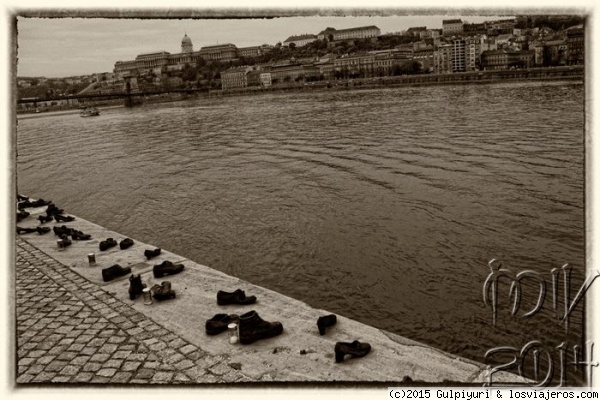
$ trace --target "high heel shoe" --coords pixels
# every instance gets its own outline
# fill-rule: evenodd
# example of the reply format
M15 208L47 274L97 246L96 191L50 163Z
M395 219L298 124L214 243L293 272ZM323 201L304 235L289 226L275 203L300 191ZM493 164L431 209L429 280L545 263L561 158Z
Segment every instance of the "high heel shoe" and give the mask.
M336 315L332 314L331 315L323 316L318 318L317 323L320 335L324 335L326 332L326 328L330 327L336 324L337 320L337 319Z
M361 343L356 340L352 343L342 342L337 342L335 346L335 362L339 363L343 361L346 354L356 358L363 357L370 352L371 348L370 343Z
M142 295L143 291L143 289L147 287L147 285L142 283L141 277L139 274L137 275L132 274L132 275L129 279L130 282L129 293L130 300L134 300L138 297Z

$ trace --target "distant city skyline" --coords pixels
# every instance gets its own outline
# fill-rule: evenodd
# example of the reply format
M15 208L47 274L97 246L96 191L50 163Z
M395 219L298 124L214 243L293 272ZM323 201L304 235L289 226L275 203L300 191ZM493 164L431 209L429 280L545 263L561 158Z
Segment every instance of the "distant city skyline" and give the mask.
M443 19L460 18L465 22L475 23L513 16L481 15L421 15L417 16L329 17L314 16L306 17L284 17L268 19L148 19L64 18L49 19L17 17L17 39L18 49L17 76L22 77L40 77L57 78L113 71L115 61L133 60L139 54L157 51L180 52L181 40L185 33L191 38L195 52L205 46L227 43L242 47L282 42L290 36L305 34L316 34L328 27L339 29L371 25L377 25L383 33L397 32L416 26L426 26L431 29L441 29Z

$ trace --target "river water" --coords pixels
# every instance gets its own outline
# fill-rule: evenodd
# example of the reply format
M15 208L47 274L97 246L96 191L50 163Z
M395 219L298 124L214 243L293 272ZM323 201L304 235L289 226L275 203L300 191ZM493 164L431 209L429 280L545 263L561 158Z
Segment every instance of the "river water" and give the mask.
M339 91L317 91L234 97L214 97L180 102L107 109L97 118L81 118L76 114L20 116L17 131L18 159L17 167L18 191L53 201L71 213L140 240L151 243L227 273L302 300L307 303L478 361L494 346L521 346L534 339L551 349L566 339L570 347L582 338L582 305L573 312L568 331L553 314L550 271L568 262L573 268L572 298L581 285L585 265L584 240L584 84L570 82L531 82ZM549 291L540 313L528 318L519 317L537 302L537 282L524 279L523 301L516 317L509 314L508 284L502 284L497 324L492 325L492 309L483 302L482 289L493 257L514 272L533 269L544 277ZM558 313L562 315L562 292L560 288Z

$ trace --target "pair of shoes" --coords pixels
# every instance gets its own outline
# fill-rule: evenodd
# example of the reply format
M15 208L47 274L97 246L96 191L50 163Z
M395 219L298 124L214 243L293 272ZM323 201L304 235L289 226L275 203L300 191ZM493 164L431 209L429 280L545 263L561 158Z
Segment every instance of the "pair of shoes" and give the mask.
M35 228L38 234L42 235L43 234L49 233L51 229L48 227L39 227L39 226Z
M20 201L18 204L18 208L21 209L31 207L40 207L48 205L52 203L51 201L46 201L42 199L40 199L33 201L32 201L28 199L26 200Z
M155 278L158 278L167 275L173 275L181 272L185 268L183 264L173 264L172 262L165 260L160 264L153 266L153 274Z
M161 254L161 249L159 248L157 248L153 250L145 250L144 254L147 259L150 259L157 256Z
M105 240L100 242L99 247L100 251L104 251L115 246L117 246L117 242L112 238L109 238Z
M69 228L64 225L63 225L59 227L55 226L52 228L56 236L66 235L67 236L72 234L73 230L72 228Z
M71 231L71 236L73 240L89 240L91 239L91 235L89 234L84 234L83 232L73 229Z
M142 283L141 276L140 274L136 275L132 274L132 275L129 279L130 282L129 293L130 300L134 300L141 295L142 295L143 289L147 287L147 285Z
M256 302L256 296L250 296L246 297L245 292L240 289L238 289L230 293L219 290L217 293L217 305L226 305L235 304L244 305L251 304Z
M29 233L31 233L36 232L36 228L24 228L17 226L16 229L18 234Z
M126 238L119 243L120 249L122 250L126 249L130 247L134 244L133 240L129 238Z
M337 319L336 315L332 314L329 315L320 317L319 317L317 321L317 325L319 330L320 335L324 335L326 332L326 328L330 327L336 324L337 320Z
M242 344L250 344L261 339L265 339L277 336L283 332L283 325L279 322L269 322L262 320L256 311L252 310L244 314L239 317L239 342Z
M338 363L344 361L344 356L349 355L353 358L363 357L370 352L371 348L370 343L362 343L356 340L350 343L346 342L337 342L335 346L335 362Z
M39 214L38 219L42 224L48 222L52 221L53 217L48 215L44 216L45 215L40 215Z
M205 330L207 335L216 335L221 333L228 329L228 325L233 322L239 323L239 316L235 314L227 315L229 314L217 314L210 319L206 321L205 326Z
M30 215L30 213L26 211L18 211L17 214L16 219L17 217L17 222L19 222L21 221Z
M54 214L54 218L56 221L57 222L70 222L75 220L75 218L71 216L67 216L60 214Z
M176 296L175 291L171 289L171 283L168 281L163 281L160 285L156 284L152 286L151 290L152 296L155 300L161 301L177 297Z
M56 215L61 214L64 212L64 209L60 209L55 205L52 203L50 203L47 208L46 211L46 215L48 216L52 216Z
M130 267L121 267L120 265L116 264L112 266L104 269L102 269L102 273L103 281L106 282L110 281L117 278L128 274L132 272Z

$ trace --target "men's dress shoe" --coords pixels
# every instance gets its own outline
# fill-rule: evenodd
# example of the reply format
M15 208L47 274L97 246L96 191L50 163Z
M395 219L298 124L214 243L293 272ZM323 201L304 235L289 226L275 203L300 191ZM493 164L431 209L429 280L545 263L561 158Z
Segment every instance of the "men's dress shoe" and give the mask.
M89 240L91 239L91 235L89 234L84 234L83 232L76 230L73 229L71 233L71 236L73 240Z
M128 238L124 239L119 243L119 245L121 250L127 249L127 248L131 247L134 243L132 239Z
M161 249L159 248L157 248L153 250L148 250L148 249L144 251L144 254L147 259L150 259L157 256L161 254Z
M100 251L104 251L115 246L117 246L117 242L112 238L109 238L105 240L100 242L99 247Z
M207 335L216 335L221 333L227 330L230 323L234 322L239 323L239 316L234 314L230 315L226 314L217 314L207 321L206 320L205 329Z
M61 236L61 242L60 246L61 248L65 248L71 245L72 243L72 242L69 238L65 236Z
M39 234L41 235L50 232L51 229L48 227L39 227L39 226L35 228L38 233Z
M122 276L127 275L131 273L131 268L129 267L121 267L120 265L116 264L112 266L104 269L102 269L102 273L103 281L107 282Z
M349 355L352 357L363 357L368 354L371 349L370 343L362 343L358 341L355 341L351 343L343 342L337 342L335 346L335 359L336 363L344 361L345 355Z
M160 264L153 266L153 274L155 278L158 278L167 275L173 275L181 272L185 268L183 264L173 264L172 262L165 260Z
M335 325L337 321L337 319L336 315L332 314L331 315L323 316L318 318L317 323L320 335L324 335L326 332L326 328Z
M19 222L21 221L30 215L30 213L26 211L21 211L17 212L17 222Z
M129 293L130 300L134 300L141 295L142 295L143 289L147 287L147 285L142 283L141 277L138 273L138 275L133 275L132 273L132 275L129 279L130 282Z
M71 216L67 216L60 214L54 214L54 218L56 221L57 222L70 222L75 220L75 218Z
M217 293L217 305L226 305L235 304L244 305L251 304L256 302L256 296L250 296L246 297L245 292L240 289L238 289L231 293L219 290Z
M38 219L42 224L48 222L52 221L53 217L48 215L44 216L45 215L40 215L39 214Z
M258 340L270 338L278 335L283 332L283 325L279 322L269 322L262 320L256 311L252 310L240 316L239 329L239 340L241 344L250 344Z
M152 297L157 300L161 301L177 297L176 296L175 291L171 289L171 283L168 281L162 281L161 285L155 284L151 289Z

